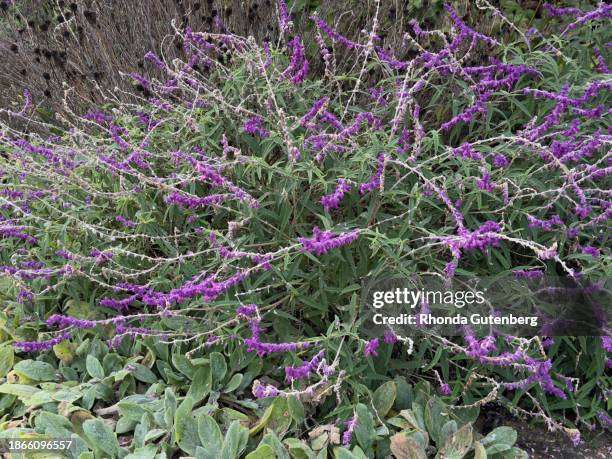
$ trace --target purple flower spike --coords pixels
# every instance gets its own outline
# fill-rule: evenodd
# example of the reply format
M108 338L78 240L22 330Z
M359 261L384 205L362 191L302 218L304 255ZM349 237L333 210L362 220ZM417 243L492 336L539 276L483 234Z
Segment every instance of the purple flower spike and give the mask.
M351 187L349 183L345 179L341 178L337 181L336 190L332 194L324 196L319 200L327 212L331 209L338 208L341 201L345 193L349 191Z
M264 119L261 117L253 117L246 120L243 126L243 131L249 134L253 135L257 135L262 138L266 138L270 135L269 131L260 126L264 123Z
M352 440L353 433L357 425L357 416L355 416L346 422L346 426L347 430L343 433L342 440L342 444L346 447L350 446L350 444Z
M364 356L366 357L373 356L377 358L378 354L377 350L379 346L379 342L378 338L374 338L366 343L366 345L364 349Z
M309 252L321 255L333 249L350 243L356 240L359 236L360 230L355 230L345 233L336 234L330 231L322 231L317 227L313 227L313 234L314 238L310 239L303 237L297 239L301 243L303 252Z

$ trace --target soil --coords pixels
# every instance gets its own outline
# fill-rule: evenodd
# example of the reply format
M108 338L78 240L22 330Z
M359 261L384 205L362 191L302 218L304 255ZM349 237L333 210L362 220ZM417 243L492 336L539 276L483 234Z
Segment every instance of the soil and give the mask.
M477 423L478 430L484 435L495 428L502 425L514 428L518 434L517 446L526 451L532 459L606 459L612 458L612 433L608 431L601 431L583 436L583 441L576 447L562 432L551 432L544 426L538 423L531 423L516 418L499 406L490 405L481 409L481 415Z

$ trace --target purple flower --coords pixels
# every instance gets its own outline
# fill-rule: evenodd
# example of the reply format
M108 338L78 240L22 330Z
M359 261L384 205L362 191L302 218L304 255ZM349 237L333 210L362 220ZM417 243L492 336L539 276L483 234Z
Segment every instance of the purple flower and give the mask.
M608 428L612 426L612 419L608 414L603 411L599 411L598 415L597 416L603 426L608 427Z
M277 388L271 385L267 385L261 384L257 380L253 387L253 395L257 398L263 398L274 397L280 394Z
M316 101L308 112L301 118L299 122L302 127L311 128L312 126L311 121L313 120L329 101L329 97L326 96Z
M335 208L339 207L340 202L344 196L344 194L350 190L351 186L345 179L341 178L337 182L336 190L332 194L321 197L320 201L324 208L328 211Z
M150 51L145 54L144 58L161 70L166 70L166 64L154 53Z
M124 217L120 215L117 215L116 217L116 221L120 223L124 226L128 228L134 228L137 226L136 223L131 220L127 219Z
M304 237L297 238L302 246L302 251L314 253L317 255L321 255L331 250L348 244L354 241L359 237L360 231L359 229L344 233L337 234L330 231L322 231L317 227L313 227L313 238L309 239Z
M505 168L509 166L510 162L507 158L507 157L502 154L495 154L492 163L495 167Z
M257 135L262 138L266 138L270 135L269 131L260 126L264 123L264 118L257 116L246 120L243 126L243 131L252 135Z
M536 270L516 270L512 271L512 274L515 278L520 279L538 279L544 276L544 271L535 269Z
M607 352L608 352L612 353L612 337L608 336L602 336L601 339L602 344L602 348Z
M279 0L279 26L282 33L286 33L290 31L292 24L291 19L288 12L287 5L285 0Z
M465 143L459 147L454 149L453 153L455 157L460 157L466 159L470 159L474 160L479 161L483 159L482 155L479 152L475 151L470 143Z
M291 76L291 82L295 85L301 84L305 79L309 68L309 64L305 56L305 48L299 36L295 36L289 43L289 45L292 50L291 60L289 66L283 71L279 77L282 80Z
M395 344L397 341L397 336L393 331L389 330L385 330L384 335L384 342L391 345Z
M251 319L249 324L252 335L251 337L244 340L247 352L256 352L258 356L262 357L274 353L286 353L309 348L311 344L307 342L283 343L272 343L262 342L260 339L261 331L259 319Z
M119 300L108 298L104 298L100 300L100 305L106 307L120 311L126 311L139 297L139 295L133 295L129 297L121 300Z
M96 327L97 323L91 320L78 319L73 317L54 314L47 319L47 326L51 327L56 326L60 328L74 327L83 329L92 328Z
M48 350L52 348L56 345L71 338L71 334L68 332L64 332L54 338L44 341L17 341L13 343L13 346L19 348L24 352L39 352Z
M353 416L353 417L345 423L347 430L343 433L342 440L342 444L346 447L350 446L350 444L352 440L353 433L357 425L357 416Z
M548 220L541 220L537 218L527 214L528 226L530 228L540 228L546 231L552 231L555 224L560 226L564 224L563 220L556 214Z
M483 172L483 176L479 179L476 180L476 184L478 188L485 191L492 192L494 191L494 186L491 182L491 177L490 173L486 172Z
M252 317L256 314L257 310L257 306L254 304L250 304L242 306L241 306L236 309L236 315L248 318Z
M323 371L327 373L334 370L330 367L320 368L324 366L322 361L324 356L324 351L321 351L313 357L309 362L305 362L298 367L286 367L285 370L286 380L290 383L295 381L309 378L312 373Z
M587 246L583 246L581 247L582 253L589 255L597 259L600 255L600 250L595 247L588 245Z
M449 396L451 393L452 392L450 387L449 384L445 383L440 385L440 393L445 396Z
M146 89L150 89L151 87L151 81L149 80L145 77L135 72L133 72L129 74L130 77L139 83L142 87Z
M385 154L381 152L378 157L378 167L376 173L369 178L367 182L360 184L360 192L362 195L367 193L373 190L381 187L382 182L382 178L384 171L385 166L386 158Z
M595 46L594 51L597 63L597 68L600 73L604 74L608 74L611 72L610 71L606 63L605 59L600 50L597 46L596 48Z
M316 15L309 18L314 21L318 29L327 35L331 39L335 42L339 43L345 46L350 49L360 49L365 47L365 46L350 40L345 37L331 28L326 22Z
M379 342L378 338L373 338L373 339L367 342L364 349L364 356L366 357L373 356L377 358L378 354L377 350L379 346Z

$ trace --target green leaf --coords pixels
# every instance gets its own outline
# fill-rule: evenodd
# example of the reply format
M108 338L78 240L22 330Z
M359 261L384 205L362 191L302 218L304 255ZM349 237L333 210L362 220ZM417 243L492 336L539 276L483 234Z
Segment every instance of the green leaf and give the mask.
M235 373L230 380L223 389L223 392L228 393L230 393L236 390L240 385L243 379L243 374L239 373Z
M154 459L157 452L157 445L147 445L147 446L136 448L133 453L127 455L122 459Z
M191 397L187 396L176 410L174 421L176 440L180 448L191 455L195 454L196 447L200 444L198 433L198 427L192 414L194 403L194 401Z
M484 438L480 441L483 446L487 447L498 444L503 444L512 447L515 443L517 439L517 433L512 427L502 426L497 428L492 431Z
M444 447L437 454L436 458L443 459L462 459L467 453L472 445L473 437L472 427L470 424L466 424L461 428L447 440Z
M316 455L304 442L294 438L289 438L282 441L287 447L292 458L297 459L315 459Z
M356 406L357 424L354 431L357 441L364 450L368 450L372 445L376 437L376 433L375 431L373 417L369 409L365 405L360 403Z
M5 345L0 348L0 378L5 377L12 368L14 363L14 351L12 345Z
M137 363L132 363L130 364L133 368L132 374L139 381L151 384L158 382L158 378L153 372L153 371L144 365Z
M86 358L86 368L88 373L92 378L103 379L105 376L104 370L102 365L97 358L90 354Z
M174 422L174 417L176 412L177 406L177 402L175 394L172 388L167 387L164 393L164 420L168 428L172 429Z
M426 402L424 416L425 425L428 432L438 447L444 446L441 437L441 429L448 419L445 412L445 405L436 397L432 397Z
M73 427L69 420L65 417L50 412L42 411L36 416L35 423L36 427L45 430L49 428L61 428L72 432Z
M473 446L474 446L474 459L487 459L487 454L485 449L483 445L479 442L475 442Z
M115 434L106 423L99 419L91 419L83 422L83 430L85 434L94 448L114 457L118 454L119 448L119 444Z
M205 458L215 458L222 448L223 442L223 436L217 422L212 417L205 413L202 413L197 419L198 432L200 443L204 446L203 450Z
M41 391L39 388L27 385L19 384L2 384L0 387L0 393L13 395L18 397L22 401L31 397L37 393Z
M289 395L287 398L287 404L289 411L289 413L294 421L298 424L300 424L304 421L305 413L304 407L301 401L294 395Z
M56 374L56 369L48 363L39 361L29 360L22 360L15 365L14 369L17 374L35 381L53 381L57 379Z
M149 413L144 413L139 423L134 430L134 444L137 448L145 446L144 438L151 430L153 423L153 416Z
M227 364L225 358L221 353L217 352L210 353L210 367L212 371L212 376L214 381L222 381L227 373Z
M278 459L290 459L290 457L283 445L278 437L275 432L271 431L263 436L261 443L264 444L270 445L273 449Z
M276 455L272 447L266 444L260 444L256 450L248 454L244 459L275 459Z
M373 395L373 404L380 418L384 418L392 407L395 401L397 394L397 387L394 381L388 381L377 388Z
M343 447L337 447L335 448L334 449L334 457L337 459L358 459L358 457L352 453L347 449Z
M194 377L187 394L190 397L194 400L194 404L198 402L205 398L210 393L212 386L212 377L211 366L206 365L201 367L195 372Z
M242 427L239 421L233 421L228 429L224 438L223 445L220 452L219 459L234 459L239 457L242 450L246 445L248 438L248 429Z
M421 446L415 441L407 436L404 432L400 432L400 433L393 435L390 440L390 449L396 459L427 459L427 455Z
M411 385L402 377L398 377L394 380L396 385L396 395L395 406L396 410L400 411L406 409L412 408L412 402L414 397Z

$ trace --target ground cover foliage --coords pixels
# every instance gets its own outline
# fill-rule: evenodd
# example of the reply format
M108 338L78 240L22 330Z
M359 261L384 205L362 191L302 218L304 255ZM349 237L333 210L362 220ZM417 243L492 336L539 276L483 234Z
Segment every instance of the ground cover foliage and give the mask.
M454 25L450 33L424 29L413 21L400 50L381 48L376 15L356 41L345 38L315 14L310 18L317 30L313 44L294 35L286 2L276 5L281 39L259 45L251 38L182 28L145 56L152 73L124 75L140 88L131 95L102 92L105 103L87 114L70 112L70 90L66 95L66 110L51 127L34 117L36 101L26 91L22 108L3 113L32 128L22 133L4 122L0 131L1 273L0 411L4 438L73 438L72 457L362 457L525 457L511 428L500 427L484 437L472 427L481 407L491 402L570 437L574 444L609 427L610 337L476 337L466 329L463 336L452 340L424 330L415 341L389 331L380 337L362 333L361 280L382 273L540 278L545 273L593 281L609 276L609 74L608 65L610 7L603 4L584 9L546 6L542 21L524 31L486 1L478 1L483 21L498 21L513 39L502 41L475 31L447 4L445 12ZM318 46L324 74L312 74L305 47ZM179 43L188 58L164 60L164 48ZM488 63L472 63L473 55L491 55ZM336 59L336 49L352 58Z

